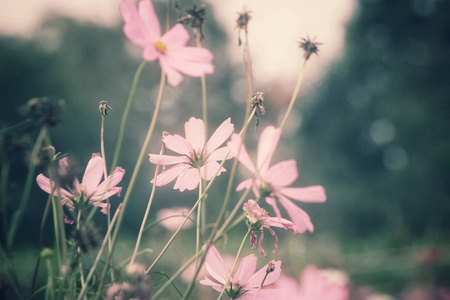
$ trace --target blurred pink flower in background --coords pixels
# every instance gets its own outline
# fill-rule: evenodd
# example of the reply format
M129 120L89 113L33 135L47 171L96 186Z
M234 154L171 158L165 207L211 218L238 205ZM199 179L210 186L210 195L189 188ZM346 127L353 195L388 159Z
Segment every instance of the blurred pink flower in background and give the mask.
M233 299L254 299L256 292L258 295L258 299L262 299L269 290L262 289L258 294L258 290L262 282L264 287L277 281L281 273L281 261L270 262L255 273L256 269L257 259L255 255L251 254L242 258L231 277L230 281L225 290L228 296ZM206 256L205 264L208 272L217 282L213 281L207 277L199 282L202 284L213 287L216 291L221 292L224 286L227 282L230 275L230 270L225 263L222 257L215 247L216 246L211 246Z
M287 212L292 222L296 225L298 233L303 233L307 230L312 232L314 228L312 223L308 214L289 200L288 197L298 201L307 202L323 202L326 200L325 189L321 186L315 186L296 188L287 187L295 182L298 177L297 165L295 160L288 160L277 163L269 168L271 160L279 141L281 134L281 130L270 125L264 129L259 140L256 167L252 162L245 147L242 143L242 140L238 134L233 134L229 143L227 144L230 149L232 154L236 156L239 151L239 160L253 175L253 177L245 180L238 185L237 189L238 191L252 186L254 192L257 197L265 197L267 203L271 205L279 219L281 216L276 200L280 202Z
M88 201L89 204L102 208L101 212L107 214L109 207L107 203L101 201L105 200L114 195L119 195L123 187L117 187L125 174L125 170L120 167L116 167L115 171L111 174L102 182L101 181L104 173L104 163L99 153L94 153L89 161L82 179L81 184L77 178L75 178L72 186L65 189L61 187L57 187L55 182L51 180L41 173L36 178L37 183L41 189L50 194L52 194L52 188L54 196L61 196L61 204L66 206L71 210L75 209L78 204L82 201ZM67 158L63 158L59 161L61 169L67 167ZM66 223L73 223L73 221L66 219Z
M349 299L348 278L346 274L338 270L320 270L312 265L307 265L300 276L300 283L299 285L295 279L282 275L275 285L277 293L273 295L279 299L308 300L345 300Z
M176 231L183 222L188 214L190 209L186 207L172 207L174 208L163 209L159 210L157 214L157 219L160 220L160 224L170 231ZM183 226L182 228L185 229L192 227L193 223L190 219L195 219L195 214L192 214L191 216Z
M159 21L151 1L147 0L140 1L137 9L131 0L124 0L120 6L120 10L125 23L123 30L126 36L134 43L143 48L143 59L149 61L154 61L158 59L162 70L166 73L170 85L177 86L183 79L182 73L194 77L199 77L205 74L211 74L214 70L212 63L213 56L209 50L203 48L191 47L185 47L189 39L189 34L182 24L177 24L162 36Z
M156 186L163 186L178 178L173 188L181 191L194 189L198 186L200 178L207 181L211 180L218 170L218 175L226 170L216 161L221 161L227 157L228 159L233 157L226 146L219 148L229 137L233 133L234 127L229 118L222 123L216 130L207 142L205 140L205 125L203 121L192 117L185 124L185 131L186 139L178 135L168 135L163 138L164 145L169 149L182 155L177 156L150 154L150 162L159 165L176 165L156 176Z
M275 242L273 252L274 253L277 251L278 239L276 234L271 227L285 228L285 230L292 229L294 234L297 232L296 226L291 222L285 219L276 217L269 217L266 211L259 206L255 201L250 199L244 204L243 209L246 214L246 220L247 226L251 229L250 238L252 249L256 248L257 238L257 232L261 232L258 248L261 254L267 259L267 255L262 246L264 235L264 227L275 237Z

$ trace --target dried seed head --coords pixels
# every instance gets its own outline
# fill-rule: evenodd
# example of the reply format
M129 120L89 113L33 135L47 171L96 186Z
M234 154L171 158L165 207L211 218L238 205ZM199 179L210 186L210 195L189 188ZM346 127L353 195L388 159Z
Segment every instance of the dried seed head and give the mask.
M260 92L256 92L258 93L253 94L251 100L252 109L256 108L254 115L254 116L256 120L255 129L257 129L259 124L260 118L260 114L261 116L265 115L264 97L264 93Z
M132 263L127 265L125 270L127 275L134 278L136 277L145 276L145 273L146 269L144 265L137 263Z
M318 55L319 50L318 46L322 45L322 43L316 42L315 41L310 39L308 35L307 38L301 38L299 42L299 46L304 52L304 56L305 60L308 60L311 55L314 54Z
M268 266L266 270L266 272L267 274L275 271L275 262L276 261L272 260L268 263Z
M189 25L190 27L199 31L200 35L200 39L201 41L204 37L202 27L205 19L206 13L206 5L202 4L198 7L194 4L193 8L189 9L186 10L187 14L187 15L179 19L177 22L185 25Z
M93 222L86 223L82 222L79 230L75 229L74 235L75 245L80 248L82 252L86 253L98 246L101 242L101 238L99 233Z
M238 12L237 27L238 29L242 29L246 31L247 31L248 27L248 23L251 19L251 14L250 16L251 11L244 9L244 11L240 12Z
M33 98L24 106L20 108L22 115L30 120L33 125L41 127L44 126L55 126L61 121L65 106L63 99L56 102L51 101L47 98Z
M108 111L112 110L112 109L108 104L106 100L101 100L99 103L99 110L102 116L107 116Z

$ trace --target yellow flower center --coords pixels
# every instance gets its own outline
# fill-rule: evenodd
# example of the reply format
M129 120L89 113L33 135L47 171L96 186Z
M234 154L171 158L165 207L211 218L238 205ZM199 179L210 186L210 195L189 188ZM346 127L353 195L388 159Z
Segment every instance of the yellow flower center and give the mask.
M157 50L161 53L165 53L167 49L167 45L163 42L161 40L157 40L155 43L155 46Z

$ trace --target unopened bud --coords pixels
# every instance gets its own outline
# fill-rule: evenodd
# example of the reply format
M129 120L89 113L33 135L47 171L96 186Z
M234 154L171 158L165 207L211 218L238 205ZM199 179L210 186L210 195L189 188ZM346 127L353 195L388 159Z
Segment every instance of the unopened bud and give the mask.
M108 104L106 100L101 100L99 103L99 110L102 116L107 116L108 111L113 109L108 105Z
M276 261L272 260L268 263L268 266L266 270L266 272L267 274L275 271L275 262Z
M304 52L304 56L305 60L308 60L311 55L314 54L318 55L319 50L318 46L323 44L310 39L309 36L306 38L301 38L299 42L299 46Z

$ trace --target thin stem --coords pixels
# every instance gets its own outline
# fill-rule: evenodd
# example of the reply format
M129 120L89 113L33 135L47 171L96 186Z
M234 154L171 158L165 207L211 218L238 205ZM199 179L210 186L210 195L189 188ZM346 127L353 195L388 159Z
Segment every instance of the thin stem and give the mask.
M86 278L86 283L85 285L80 292L80 293L77 299L80 300L84 297L84 293L85 294L90 281L91 280L95 270L96 270L98 264L103 253L108 240L108 237L111 235L112 229L117 219L118 215L119 212L122 206L122 204L120 204L116 210L116 211L111 221L111 223L106 233L93 265L90 270L87 277Z
M142 236L145 229L145 225L151 208L155 193L157 184L157 177L160 169L160 165L157 165L155 171L153 179L153 181L151 193L145 213L143 218L138 236L133 254L130 263L131 264L133 263L137 254ZM164 144L162 144L160 152L160 155L164 153Z
M101 155L103 162L103 166L104 180L108 177L106 158L104 143L104 129L105 115L101 114L101 130L100 137L101 151ZM110 208L110 202L108 197L106 201L108 209L107 210L107 228L111 227L110 226L111 221ZM111 238L109 235L108 242L108 248L109 254L111 251ZM110 271L111 279L111 281L114 281L114 273L112 269ZM109 185L105 188L105 192L109 189Z
M249 116L250 109L251 105L251 100L253 92L253 78L252 65L252 61L250 53L250 49L248 39L248 33L246 29L245 31L245 35L244 54L244 59L246 72L247 82L247 95L246 108L246 112L244 120L246 120Z
M264 284L265 280L266 280L269 273L267 270L266 273L262 281L261 280L261 284L260 284L258 289L253 298L253 300L256 300Z
M50 299L56 299L55 292L55 287L53 271L52 263L50 258L47 258L46 261L47 268L48 274L48 290L50 290Z
M61 251L60 230L64 229L59 227L58 216L58 211L57 213L59 203L57 203L57 198L55 197L51 197L52 199L52 203L53 219L55 234L55 241L56 255L58 266L62 266L63 263Z
M208 135L208 119L207 98L206 77L207 76L203 75L201 77L202 98L202 118L205 124L205 137L209 136ZM199 49L200 48L202 47L201 40L201 36L200 31L196 28L194 28L194 33L196 41L196 45Z
M41 223L39 236L38 247L38 256L35 267L31 286L30 294L33 294L36 281L41 258L40 253L42 249L43 238L46 220L47 219L52 197L51 194L49 194L44 212Z
M162 287L153 295L152 299L157 299L168 286L180 276L182 272L188 268L200 255L204 253L203 250L196 253L178 269Z
M295 87L294 92L290 101L288 108L279 128L282 129L283 129L292 110L297 97L303 80L305 68L307 60L305 59L300 72L299 75L296 86Z
M0 244L0 257L4 262L4 263L6 274L13 289L19 299L24 299L23 295L18 283L17 276L14 270L12 263L9 259L1 243Z
M97 293L96 298L98 298L100 292L103 285L104 277L111 261L112 255L116 244L117 238L126 208L129 200L139 171L146 151L154 130L160 109L166 78L164 72L161 72L161 79L158 96L155 108L149 129L147 133L146 137L139 156L134 169L132 176L129 183L128 188L123 201L123 206L119 214L116 227L115 228L112 239L112 247L111 251L108 256L107 261L100 279L99 289Z
M35 163L39 150L40 150L45 137L47 134L48 130L47 126L43 126L40 131L31 153L27 176L24 187L19 207L13 215L11 221L11 226L8 232L7 239L7 248L11 249L13 244L16 233L20 225L25 209L26 209L33 181L35 169Z
M224 285L222 290L217 300L220 300L224 293L229 283L234 272L235 268L237 264L238 259L240 255L244 244L251 230L249 229L248 228L247 232L242 240L242 241L239 248L234 262L230 272L230 275L228 276L226 284Z
M112 173L117 165L118 160L123 141L127 119L134 99L138 83L143 69L147 62L143 60L139 66L135 73L127 102L122 118L117 142L110 171Z
M9 176L10 162L8 161L4 161L2 167L1 172L0 203L0 207L2 219L2 232L5 234L2 236L6 236L7 230L8 219L7 208L7 184Z
M196 233L196 249L195 253L199 252L200 246L200 233L201 221L200 223L201 218L202 208L202 203L205 202L201 200L203 192L202 191L202 178L200 173L200 169L198 169L199 179L199 194L200 202L198 206L197 216ZM195 264L196 270L198 266L198 260L196 260Z

